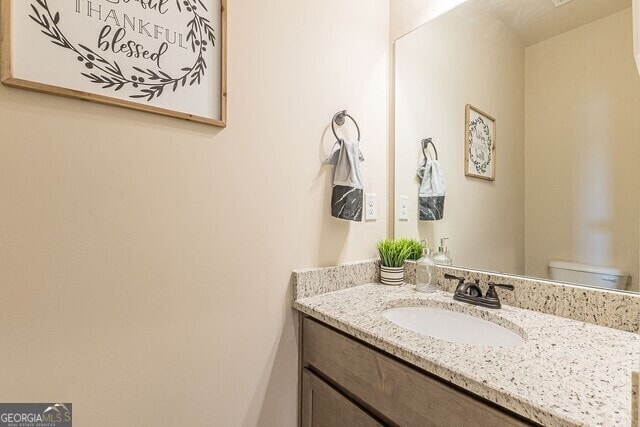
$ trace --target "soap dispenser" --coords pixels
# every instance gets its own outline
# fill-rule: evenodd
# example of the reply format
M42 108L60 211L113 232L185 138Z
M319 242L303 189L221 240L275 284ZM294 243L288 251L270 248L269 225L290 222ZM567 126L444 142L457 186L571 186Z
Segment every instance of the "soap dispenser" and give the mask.
M435 282L436 278L435 263L431 257L427 238L424 240L423 256L416 262L416 283L415 290L419 292L428 293L432 293L436 291Z
M450 253L446 245L446 241L449 238L440 238L440 246L438 252L433 256L433 260L436 264L441 265L449 266L453 265L453 261L450 255Z

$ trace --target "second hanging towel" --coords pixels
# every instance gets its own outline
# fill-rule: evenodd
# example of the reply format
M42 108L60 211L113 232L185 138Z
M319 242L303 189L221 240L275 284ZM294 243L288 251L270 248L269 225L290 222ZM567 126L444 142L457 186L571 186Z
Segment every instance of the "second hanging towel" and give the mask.
M419 191L419 220L426 221L442 220L444 214L445 186L444 176L438 160L432 160L424 157L416 171L421 183Z

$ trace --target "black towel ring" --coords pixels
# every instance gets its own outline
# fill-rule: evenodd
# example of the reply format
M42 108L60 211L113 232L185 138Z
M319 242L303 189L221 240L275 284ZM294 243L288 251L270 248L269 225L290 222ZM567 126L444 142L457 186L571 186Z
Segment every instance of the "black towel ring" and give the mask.
M435 154L435 160L438 160L438 153L435 145L432 140L432 138L425 138L427 139L423 139L421 143L423 155L424 155L425 159L428 159L427 152L429 145L431 145Z
M359 127L357 123L354 118L347 113L347 110L344 110L337 113L333 116L332 123L332 130L335 137L337 141L341 140L336 131L335 125L342 126L345 124L345 118L348 117L355 124L358 134L358 141L360 141L361 136Z

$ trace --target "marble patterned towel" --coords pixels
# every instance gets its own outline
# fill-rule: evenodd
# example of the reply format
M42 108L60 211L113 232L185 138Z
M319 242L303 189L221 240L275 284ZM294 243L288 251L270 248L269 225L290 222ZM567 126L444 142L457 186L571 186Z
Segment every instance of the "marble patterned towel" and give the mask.
M418 168L417 173L421 183L419 191L419 220L426 221L442 220L444 214L445 188L444 176L438 161L425 158L423 158Z
M335 165L333 184L331 206L332 216L342 219L356 221L362 221L363 199L363 190L360 172L360 163L365 160L359 147L359 143L349 141L341 140L336 142L327 163Z

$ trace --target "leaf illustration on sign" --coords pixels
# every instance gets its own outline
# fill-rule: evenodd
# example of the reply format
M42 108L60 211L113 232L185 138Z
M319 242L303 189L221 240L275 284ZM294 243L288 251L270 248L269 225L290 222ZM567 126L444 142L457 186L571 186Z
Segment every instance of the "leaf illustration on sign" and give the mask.
M135 90L129 97L149 102L163 94L165 89L175 92L181 87L199 85L207 70L207 65L204 55L208 48L214 48L216 42L215 31L209 19L199 14L198 9L208 10L202 0L176 0L178 12L189 15L186 40L190 45L195 58L191 64L180 68L180 75L172 76L160 69L160 59L169 47L165 41L156 52L143 51L143 57L155 63L157 68L132 66L131 76L126 76L118 62L105 59L96 49L92 49L84 44L71 42L63 33L61 22L63 18L58 11L52 11L47 0L33 0L29 17L41 27L41 33L50 38L51 43L74 53L87 70L80 74L103 89L119 91L127 86ZM106 50L121 40L127 32L122 28L115 30L109 25L105 25L100 32L99 45ZM139 43L128 47L139 55L143 48ZM142 8L146 8L145 3L141 2ZM159 3L165 5L164 0Z

